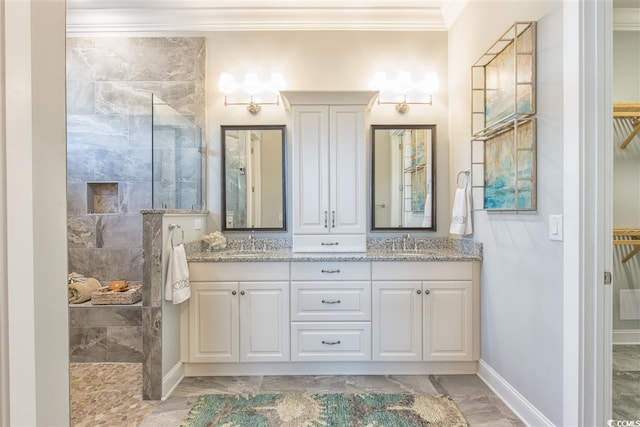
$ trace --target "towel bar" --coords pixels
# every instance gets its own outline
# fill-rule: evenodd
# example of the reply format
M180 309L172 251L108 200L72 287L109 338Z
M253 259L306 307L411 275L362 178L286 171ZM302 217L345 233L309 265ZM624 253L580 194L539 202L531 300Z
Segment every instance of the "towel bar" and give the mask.
M170 233L170 235L171 245L173 249L175 247L173 238L175 229L178 228L181 230L182 236L181 241L179 245L184 243L184 231L181 227L181 226L176 224L170 223L168 226Z

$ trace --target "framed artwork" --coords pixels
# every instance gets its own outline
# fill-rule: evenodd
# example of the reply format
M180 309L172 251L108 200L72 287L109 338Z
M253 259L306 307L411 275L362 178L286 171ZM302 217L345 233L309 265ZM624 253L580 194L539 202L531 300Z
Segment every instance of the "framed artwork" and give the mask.
M536 152L536 123L535 118L511 121L510 126L483 139L472 140L472 189L473 205L478 209L493 211L535 211L537 207Z
M533 116L535 111L536 26L536 22L517 22L506 31L478 60L472 67L472 135L476 137L485 136L497 131L506 126L513 120L522 119Z

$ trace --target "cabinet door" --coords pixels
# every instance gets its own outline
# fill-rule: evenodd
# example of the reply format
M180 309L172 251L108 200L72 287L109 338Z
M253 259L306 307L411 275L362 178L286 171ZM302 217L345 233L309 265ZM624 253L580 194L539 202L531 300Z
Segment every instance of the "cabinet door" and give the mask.
M329 122L327 106L294 106L293 166L293 192L294 234L324 234L329 232L329 153L328 136Z
M424 293L423 301L424 323L423 353L425 361L465 361L472 360L472 282L468 281L428 281L423 283Z
M391 282L373 281L373 316L372 323L373 333L372 344L374 361L422 361L422 283L418 281L395 281Z
M290 349L289 342L289 282L240 282L240 362L249 362L288 361Z
M330 227L331 233L344 234L362 234L366 232L366 194L365 145L364 106L330 106L329 146L330 162Z
M190 362L238 362L239 327L238 302L238 282L197 282L191 284L192 296L189 301L190 323Z

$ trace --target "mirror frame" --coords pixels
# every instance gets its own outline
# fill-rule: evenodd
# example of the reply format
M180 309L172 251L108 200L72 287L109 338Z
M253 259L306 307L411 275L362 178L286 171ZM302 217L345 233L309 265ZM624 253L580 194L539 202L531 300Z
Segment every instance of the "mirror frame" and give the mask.
M394 124L392 125L371 125L371 173L370 198L371 220L371 232L400 232L404 231L427 232L435 232L437 223L436 212L436 199L437 189L436 181L437 173L435 157L436 153L436 124ZM375 222L375 138L376 130L384 130L386 129L422 129L431 130L432 134L431 140L432 176L432 187L431 191L432 197L432 223L431 227L376 227Z
M222 201L221 220L221 230L224 232L236 232L259 231L269 232L276 231L287 231L287 208L286 166L287 162L286 153L286 125L221 125L221 176L222 186L221 197ZM282 227L259 227L253 228L249 227L243 228L227 228L226 223L226 180L226 131L252 131L254 130L277 130L281 132L282 178Z

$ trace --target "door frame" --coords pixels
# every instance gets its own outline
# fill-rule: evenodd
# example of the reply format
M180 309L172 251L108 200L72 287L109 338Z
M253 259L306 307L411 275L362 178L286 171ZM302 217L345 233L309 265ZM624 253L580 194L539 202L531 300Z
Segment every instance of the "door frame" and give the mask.
M611 271L612 259L612 185L612 59L613 13L611 0L563 1L564 83L564 212L565 216L564 273L564 332L563 425L604 426L611 415L611 286L604 286L604 271Z

